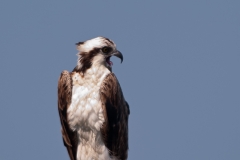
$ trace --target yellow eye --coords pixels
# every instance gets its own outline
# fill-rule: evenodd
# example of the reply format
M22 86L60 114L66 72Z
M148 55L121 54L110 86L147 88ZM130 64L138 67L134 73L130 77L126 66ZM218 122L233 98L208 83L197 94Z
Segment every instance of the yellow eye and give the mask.
M102 50L103 53L109 53L111 50L111 48L109 47L103 47Z

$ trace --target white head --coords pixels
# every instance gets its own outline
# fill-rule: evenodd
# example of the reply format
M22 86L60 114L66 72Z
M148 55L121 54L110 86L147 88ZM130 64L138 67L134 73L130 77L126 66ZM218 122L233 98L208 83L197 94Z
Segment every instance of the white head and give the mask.
M116 47L115 43L109 39L104 37L96 37L98 38L91 39L84 42L80 42L76 43L77 47L77 48L79 51L78 63L76 68L75 69L83 73L93 65L103 65L109 69L110 71L113 63L110 61L110 57L112 56L116 56L120 58L122 63L123 59L123 57L120 51L117 50Z

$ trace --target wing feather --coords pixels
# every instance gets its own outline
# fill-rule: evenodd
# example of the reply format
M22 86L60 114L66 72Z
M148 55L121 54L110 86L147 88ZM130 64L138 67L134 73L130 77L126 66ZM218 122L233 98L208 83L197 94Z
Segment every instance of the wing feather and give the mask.
M77 146L76 141L77 143L76 137L76 133L72 131L69 127L67 117L67 109L69 106L71 102L72 92L72 81L70 73L67 71L63 71L61 74L61 75L58 82L58 109L61 123L62 127L61 132L62 130L62 135L64 144L68 151L69 156L71 160L76 160L76 150Z
M109 150L111 155L115 156L121 160L126 160L128 156L128 117L130 113L129 106L127 102L125 100L119 83L116 77L113 73L110 73L104 80L101 86L100 93L101 100L102 102L105 120L105 121L101 129L101 131L103 138L105 144Z

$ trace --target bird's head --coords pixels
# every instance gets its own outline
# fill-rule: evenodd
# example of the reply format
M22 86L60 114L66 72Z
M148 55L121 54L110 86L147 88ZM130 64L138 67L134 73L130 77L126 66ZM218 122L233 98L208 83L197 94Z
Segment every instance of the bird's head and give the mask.
M116 46L114 42L107 38L103 37L96 37L98 38L91 39L84 42L80 42L76 43L77 47L77 48L79 51L78 65L77 66L78 70L82 72L83 73L85 73L85 71L93 66L103 65L109 69L110 71L111 69L113 64L110 60L111 56L115 56L121 59L121 63L123 60L123 56L121 52L116 49Z

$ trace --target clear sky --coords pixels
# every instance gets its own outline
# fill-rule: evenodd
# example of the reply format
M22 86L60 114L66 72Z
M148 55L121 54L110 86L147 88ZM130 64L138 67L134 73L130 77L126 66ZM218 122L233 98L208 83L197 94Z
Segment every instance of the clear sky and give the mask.
M65 160L69 159L61 138L60 125L57 108L57 81L62 70L71 70L76 66L77 57L76 42L83 41L99 36L104 36L113 40L124 55L124 61L120 65L120 59L112 58L114 64L113 71L117 76L123 89L124 95L130 105L131 112L129 126L130 130L129 137L129 160L240 160L240 30L240 0L201 0L125 1L61 1L1 0L0 5L0 74L0 160Z

